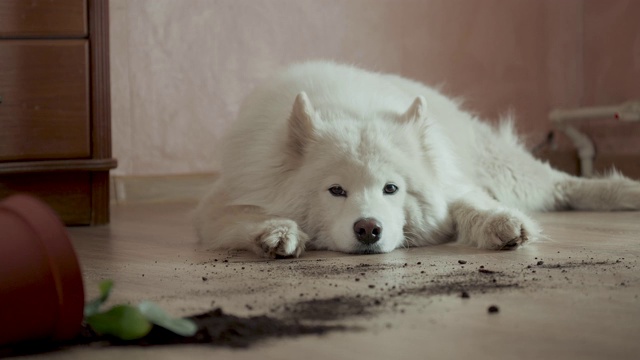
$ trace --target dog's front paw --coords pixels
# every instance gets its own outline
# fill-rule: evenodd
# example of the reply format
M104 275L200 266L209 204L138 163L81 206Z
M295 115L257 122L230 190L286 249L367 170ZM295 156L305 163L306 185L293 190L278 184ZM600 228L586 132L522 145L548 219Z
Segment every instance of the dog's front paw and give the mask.
M302 253L309 238L299 227L296 222L286 219L276 219L265 221L263 230L254 238L257 246L257 253L262 256L269 258L288 257L297 257Z
M534 222L523 215L515 214L508 212L497 212L488 215L482 224L478 235L477 244L479 248L497 250L508 250L516 248L530 240L533 237L537 236L538 229Z

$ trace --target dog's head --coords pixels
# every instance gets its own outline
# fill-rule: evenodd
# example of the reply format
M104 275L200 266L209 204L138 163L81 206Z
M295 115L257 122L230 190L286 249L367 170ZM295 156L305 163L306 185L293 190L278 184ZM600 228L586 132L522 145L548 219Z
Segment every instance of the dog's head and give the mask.
M407 232L413 231L409 223L416 213L443 202L439 197L435 168L431 166L425 136L430 127L426 119L424 98L418 97L404 114L377 114L371 119L360 119L355 115L334 109L316 111L305 93L300 93L295 101L289 123L287 148L288 158L295 171L296 182L304 187L308 213L303 228L314 238L313 247L353 253L374 253L387 252L404 245Z

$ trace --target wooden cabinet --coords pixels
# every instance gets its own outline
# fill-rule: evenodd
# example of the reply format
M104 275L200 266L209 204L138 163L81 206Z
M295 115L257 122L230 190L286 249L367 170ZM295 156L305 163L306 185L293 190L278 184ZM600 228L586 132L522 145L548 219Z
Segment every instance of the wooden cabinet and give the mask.
M88 33L88 0L1 0L0 5L0 37L17 37L21 38L30 37L85 37Z
M1 0L0 5L0 198L16 192L32 193L49 203L67 224L103 224L109 221L109 170L117 165L111 157L108 26L108 0Z
M1 127L0 138L0 161L87 158L91 157L90 144L90 113L89 98L90 94L89 73L89 56L88 45L85 40L6 40L0 42L0 93L4 100L0 106Z

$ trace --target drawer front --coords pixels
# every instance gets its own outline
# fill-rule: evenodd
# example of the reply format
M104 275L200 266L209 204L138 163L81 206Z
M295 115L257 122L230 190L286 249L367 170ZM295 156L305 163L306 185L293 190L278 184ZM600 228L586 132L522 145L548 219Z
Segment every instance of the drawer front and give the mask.
M64 36L71 37L85 37L87 33L87 13L86 0L0 0L0 37L60 37Z
M79 158L90 157L90 123L88 57L88 45L86 40L0 40L0 161Z
M8 196L18 193L27 193L40 198L53 208L66 225L83 225L90 224L92 215L91 184L91 172L51 172L49 173L13 174L0 174L0 200Z

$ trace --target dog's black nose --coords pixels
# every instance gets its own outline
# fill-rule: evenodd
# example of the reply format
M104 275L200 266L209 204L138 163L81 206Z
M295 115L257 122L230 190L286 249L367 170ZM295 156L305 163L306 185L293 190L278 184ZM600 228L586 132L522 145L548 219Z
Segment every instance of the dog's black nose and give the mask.
M354 232L358 241L364 244L373 244L379 240L382 232L382 226L379 221L374 218L364 218L360 219L354 223Z

